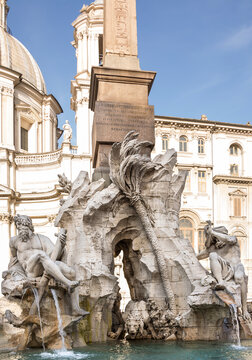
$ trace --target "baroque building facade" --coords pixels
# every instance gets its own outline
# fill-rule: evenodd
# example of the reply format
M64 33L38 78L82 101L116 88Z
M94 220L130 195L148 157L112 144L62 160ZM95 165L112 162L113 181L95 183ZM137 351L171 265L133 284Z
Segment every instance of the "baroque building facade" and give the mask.
M38 65L25 47L8 32L7 21L8 6L5 0L0 0L1 11L0 38L1 55L0 60L0 208L1 258L0 271L6 270L8 263L8 239L16 233L12 220L16 213L31 215L36 231L46 235L53 239L57 229L52 225L60 205L60 200L66 196L58 184L57 174L65 174L69 180L74 180L82 169L92 175L92 133L93 113L89 108L90 79L92 66L102 66L103 8L103 0L97 0L88 6L83 5L79 15L73 23L74 31L74 39L72 43L75 49L77 61L77 73L71 84L71 107L75 114L77 145L72 147L68 123L64 124L65 134L61 148L58 148L58 140L62 132L58 127L57 115L63 111L53 95L47 94L44 80ZM209 120L203 114L201 119L193 119L162 116L155 116L155 145L153 156L174 147L178 154L178 167L189 171L182 199L180 215L180 227L181 235L190 239L196 252L200 251L204 245L204 227L207 220L211 220L215 226L225 225L231 235L237 235L241 248L242 260L250 279L248 296L252 298L252 209L252 166L249 161L252 150L252 128L249 124L245 125L224 123ZM123 298L127 297L126 283L122 276L123 271L121 258L115 261L115 274L121 278Z
M156 141L154 153L164 152L168 148L175 148L178 153L178 160L177 167L188 171L187 179L182 198L180 217L180 227L181 235L191 240L192 245L197 253L204 247L204 227L209 219L216 226L225 226L230 234L237 236L241 250L241 258L249 278L249 296L252 297L252 247L251 243L252 233L252 168L250 159L252 152L252 128L250 124L244 125L209 121L205 114L199 119L193 119L159 116L155 116Z
M64 136L62 146L58 149L58 140L63 131L58 128L58 114L62 113L62 109L55 97L51 94L47 94L45 81L38 65L28 50L14 37L10 33L7 23L8 8L7 0L0 0L0 226L1 240L0 273L8 268L9 256L9 238L15 235L15 227L13 223L13 216L18 213L28 215L32 218L36 231L48 236L53 240L57 230L54 226L54 220L58 212L60 201L65 195L62 189L58 184L58 174L65 174L69 180L75 180L81 168L90 172L90 149L83 148L88 140L78 136L79 150L71 144L71 136ZM86 121L86 114L78 110L85 102L82 96L81 101L76 101L76 113L83 115ZM92 43L89 53L92 62L96 53ZM86 132L85 128L77 123L78 132ZM64 135L69 132L69 125L66 121ZM76 79L75 82L79 87L81 80Z

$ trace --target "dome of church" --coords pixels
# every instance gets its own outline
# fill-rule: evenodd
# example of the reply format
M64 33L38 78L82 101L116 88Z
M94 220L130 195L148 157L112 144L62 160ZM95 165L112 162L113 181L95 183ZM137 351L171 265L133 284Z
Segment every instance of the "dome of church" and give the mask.
M42 74L38 65L30 53L25 47L24 45L11 35L2 27L0 27L0 65L18 72L22 74L22 78L28 82L31 85L41 92L46 93L46 89L45 82L43 78Z

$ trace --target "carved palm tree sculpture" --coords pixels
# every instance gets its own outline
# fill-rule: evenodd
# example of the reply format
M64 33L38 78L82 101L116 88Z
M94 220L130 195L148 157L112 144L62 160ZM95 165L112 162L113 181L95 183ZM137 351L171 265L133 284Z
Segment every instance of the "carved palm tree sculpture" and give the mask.
M121 191L125 197L129 199L130 203L135 209L141 221L147 237L151 244L154 252L160 273L164 289L169 305L171 311L175 313L176 309L175 300L168 275L168 271L162 249L160 247L153 227L154 223L152 215L147 203L146 203L141 194L141 185L145 176L156 169L161 170L162 165L151 161L150 154L153 144L147 141L138 141L137 138L139 134L134 131L130 131L121 143L114 143L110 155L110 176L112 181Z

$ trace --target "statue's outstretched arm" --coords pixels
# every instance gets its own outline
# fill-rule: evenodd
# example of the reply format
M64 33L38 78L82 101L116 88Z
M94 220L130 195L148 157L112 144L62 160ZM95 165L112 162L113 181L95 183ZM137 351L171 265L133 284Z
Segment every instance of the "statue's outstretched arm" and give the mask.
M237 238L235 236L231 236L223 233L212 230L211 232L212 236L214 236L218 242L231 245L235 245L237 242Z

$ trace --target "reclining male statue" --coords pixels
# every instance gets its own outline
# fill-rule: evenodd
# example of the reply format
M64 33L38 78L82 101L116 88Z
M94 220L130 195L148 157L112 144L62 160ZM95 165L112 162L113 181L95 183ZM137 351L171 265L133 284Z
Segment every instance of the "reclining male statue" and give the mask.
M11 259L9 265L8 274L14 274L17 272L22 273L26 276L27 282L32 284L36 283L36 278L41 277L44 272L51 277L65 286L71 294L72 310L72 315L86 315L88 313L79 307L79 298L77 286L79 285L79 282L75 280L76 275L74 270L66 264L60 260L62 256L66 242L66 236L63 232L59 236L60 246L60 250L58 255L56 261L51 260L51 256L54 250L55 246L49 238L43 235L34 233L34 229L31 218L25 215L18 215L13 218L18 232L18 235L11 238L9 243L11 254Z
M210 221L208 221L208 225L205 226L204 231L206 237L205 248L196 257L201 260L209 257L211 271L217 282L215 289L217 290L226 289L226 282L233 279L236 284L240 284L241 290L241 297L242 311L244 318L249 320L250 316L247 309L247 283L248 279L245 273L245 270L240 258L240 248L236 236L229 236L227 230L224 226L213 228Z

